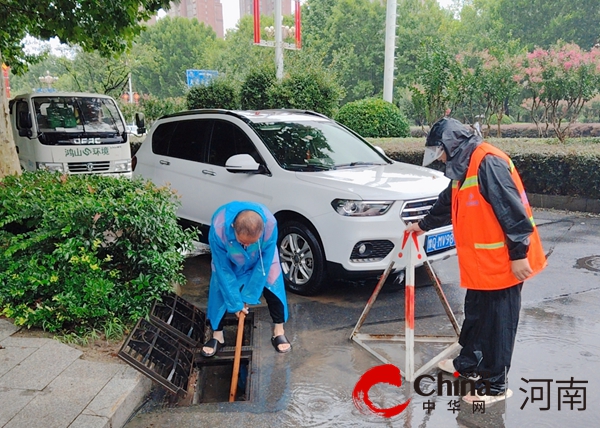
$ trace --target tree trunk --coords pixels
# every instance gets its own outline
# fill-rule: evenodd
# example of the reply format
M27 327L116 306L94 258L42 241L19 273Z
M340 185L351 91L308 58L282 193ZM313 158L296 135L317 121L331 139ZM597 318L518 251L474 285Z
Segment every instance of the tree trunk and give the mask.
M8 99L6 91L4 76L2 75L0 79L1 83L0 84L0 181L6 176L15 174L16 175L21 174L21 169L9 119ZM0 54L0 63L2 63L2 59Z

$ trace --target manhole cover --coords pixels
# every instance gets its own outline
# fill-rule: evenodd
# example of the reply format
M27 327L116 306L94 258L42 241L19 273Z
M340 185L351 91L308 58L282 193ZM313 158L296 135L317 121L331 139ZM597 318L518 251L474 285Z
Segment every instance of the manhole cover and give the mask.
M579 259L576 263L577 267L583 268L592 271L596 272L600 272L600 255L593 255L595 256L590 256Z

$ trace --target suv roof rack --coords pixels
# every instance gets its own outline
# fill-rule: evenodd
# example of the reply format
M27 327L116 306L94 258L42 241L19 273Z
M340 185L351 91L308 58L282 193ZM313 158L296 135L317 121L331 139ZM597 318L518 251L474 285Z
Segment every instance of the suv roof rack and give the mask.
M331 119L323 114L311 110L295 109L273 109L251 110L237 110L215 109L194 109L192 110L187 110L162 116L160 119L167 118L178 117L201 114L215 114L215 113L231 115L244 121L249 122L247 117L238 112L250 112L254 111L259 112L282 112L297 113L311 115L327 119Z
M215 114L215 113L231 115L246 121L245 117L237 113L233 110L219 109L193 109L165 115L158 119L186 116L200 114Z

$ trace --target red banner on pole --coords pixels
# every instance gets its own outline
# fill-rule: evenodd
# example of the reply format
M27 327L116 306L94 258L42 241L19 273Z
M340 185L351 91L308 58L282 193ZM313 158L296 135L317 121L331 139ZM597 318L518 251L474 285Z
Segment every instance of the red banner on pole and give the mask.
M254 43L259 45L260 41L260 11L259 0L254 0L253 6L254 16Z
M295 8L295 29L296 47L297 49L301 49L301 9L300 0L296 0L295 3L296 7Z
M9 76L9 72L10 66L9 68L6 64L2 63L2 77L3 75L5 85L7 98L10 99L10 93Z

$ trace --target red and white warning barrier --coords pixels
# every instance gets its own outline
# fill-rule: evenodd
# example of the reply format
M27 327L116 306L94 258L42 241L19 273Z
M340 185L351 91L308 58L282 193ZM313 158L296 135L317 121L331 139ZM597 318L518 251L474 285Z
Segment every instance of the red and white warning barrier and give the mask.
M394 265L393 260L383 274L368 301L356 325L351 334L350 338L385 364L392 364L388 360L366 343L372 341L405 342L405 369L401 370L406 380L411 382L418 376L430 370L441 360L456 352L459 348L458 339L460 329L442 290L441 285L430 264L423 250L422 242L416 234L405 232L403 239L401 251L398 256L402 259L407 261L405 275L405 324L404 335L382 334L364 334L359 331ZM455 332L453 336L415 336L414 332L415 324L415 267L424 263L432 279L437 293ZM415 371L415 342L449 343L449 346L431 360L422 365L419 369Z

